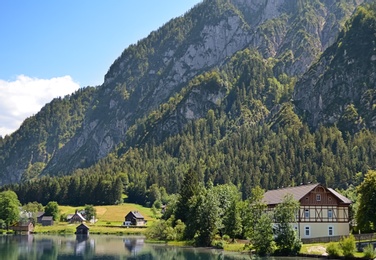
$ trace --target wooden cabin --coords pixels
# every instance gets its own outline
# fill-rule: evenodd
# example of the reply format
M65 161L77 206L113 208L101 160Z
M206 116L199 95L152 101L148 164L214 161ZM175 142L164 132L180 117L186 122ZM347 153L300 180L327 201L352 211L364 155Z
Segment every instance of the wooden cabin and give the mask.
M51 216L44 216L41 218L41 222L39 222L43 225L41 226L50 226L54 225L53 217Z
M10 229L17 233L25 233L29 234L34 231L34 226L32 222L30 221L26 221L28 222L19 222L15 225L10 227Z
M130 226L128 225L137 226L143 226L146 224L146 220L144 218L141 214L140 212L136 211L130 211L125 217L125 222L122 224L125 226Z
M89 227L86 225L82 223L81 225L80 223L80 225L76 227L76 233L74 234L79 235L89 235Z

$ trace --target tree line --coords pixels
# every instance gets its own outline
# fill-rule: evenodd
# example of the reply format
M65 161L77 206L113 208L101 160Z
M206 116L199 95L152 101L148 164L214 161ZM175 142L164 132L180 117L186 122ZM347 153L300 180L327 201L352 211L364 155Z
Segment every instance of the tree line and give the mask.
M215 246L223 248L225 243L235 239L248 239L250 242L248 246L250 250L255 250L258 255L272 254L285 255L293 255L298 253L302 245L300 239L293 226L297 222L296 215L300 207L299 202L293 199L291 194L286 195L281 202L272 210L268 210L267 205L263 202L264 190L258 186L252 189L250 198L242 201L239 189L232 184L223 184L215 186L210 182L205 186L200 182L198 173L191 170L185 176L178 197L169 204L161 219L152 225L146 234L148 238L167 241L174 240L187 240L199 246ZM356 188L358 209L352 215L357 225L357 229L363 232L371 232L376 230L375 204L374 195L376 191L376 170L367 172L364 180ZM344 255L348 257L353 256L355 249L355 239L351 236L341 240L340 246L328 245L328 253L334 256L342 250Z
M45 205L50 201L54 201L61 205L67 205L78 206L87 204L100 205L109 205L118 204L123 202L124 185L125 181L124 176L119 174L115 176L111 175L90 175L57 177L53 178L47 177L32 181L16 185L10 185L2 188L2 190L12 189L17 194L20 201L23 204L36 201Z

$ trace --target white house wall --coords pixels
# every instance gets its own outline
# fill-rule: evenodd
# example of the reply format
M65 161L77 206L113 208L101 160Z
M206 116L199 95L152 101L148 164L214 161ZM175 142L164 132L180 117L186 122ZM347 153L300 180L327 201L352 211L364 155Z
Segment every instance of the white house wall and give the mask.
M320 237L337 236L348 236L349 234L349 224L347 223L326 223L302 222L304 223L300 223L294 224L295 229L298 231L298 235L302 238L316 238ZM307 236L306 232L306 228L307 229L309 230L309 234ZM329 229L331 228L332 233L330 235L329 233Z

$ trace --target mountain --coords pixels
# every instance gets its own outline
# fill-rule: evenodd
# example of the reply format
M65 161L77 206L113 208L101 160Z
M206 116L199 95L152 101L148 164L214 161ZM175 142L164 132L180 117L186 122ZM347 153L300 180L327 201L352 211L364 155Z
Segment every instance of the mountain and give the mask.
M376 129L376 45L375 41L376 23L375 3L367 7L360 7L355 14L346 24L345 28L340 34L336 43L327 49L316 64L315 63L297 84L295 88L294 98L294 102L299 110L304 116L311 127L316 128L321 124L326 125L332 125L337 124L341 130L354 133L363 128Z
M303 80L309 77L305 73L319 58L320 54L336 41L343 24L363 1L341 1L315 0L311 1L271 0L206 0L194 7L182 17L175 18L134 45L128 47L109 69L101 86L86 88L62 99L57 99L47 105L36 115L26 120L17 132L0 140L0 168L1 184L23 182L45 175L57 176L71 173L77 169L93 169L105 161L114 163L112 158L126 154L147 146L151 150L172 140L181 133L200 129L200 119L208 118L223 126L207 125L212 130L218 129L217 138L229 142L225 139L243 125L258 127L263 121L276 129L280 126L293 124L302 125L301 121L286 102L291 98L295 80L304 74ZM190 154L190 160L197 161L200 156L180 143L179 157L185 148ZM300 109L310 111L298 104L305 94L298 89L294 96L294 101ZM264 128L263 133L272 134Z

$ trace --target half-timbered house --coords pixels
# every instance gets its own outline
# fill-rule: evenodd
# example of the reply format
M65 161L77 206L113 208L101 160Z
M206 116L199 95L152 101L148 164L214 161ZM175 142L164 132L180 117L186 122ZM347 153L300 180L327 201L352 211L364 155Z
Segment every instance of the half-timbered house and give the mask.
M292 223L301 239L308 238L312 238L336 236L345 236L349 235L350 225L350 214L349 207L352 201L332 189L319 184L311 184L309 185L303 185L295 187L291 187L267 191L264 195L264 201L267 205L269 210L273 210L284 198L287 194L291 194L295 200L299 201L300 205L300 209L296 217L296 223Z

